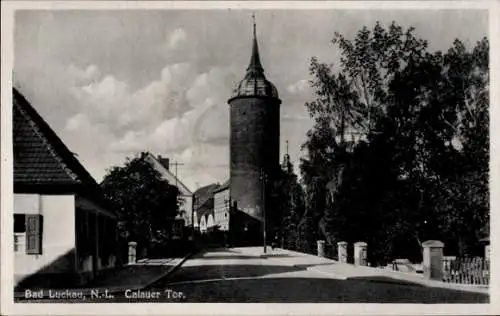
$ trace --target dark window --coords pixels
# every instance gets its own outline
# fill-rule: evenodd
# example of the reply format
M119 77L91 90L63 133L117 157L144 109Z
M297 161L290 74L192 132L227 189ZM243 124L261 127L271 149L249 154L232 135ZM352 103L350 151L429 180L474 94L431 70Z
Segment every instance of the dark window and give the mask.
M14 214L14 233L25 233L26 231L25 218L25 214Z
M42 254L42 240L43 230L42 232L43 224L43 219L42 215L36 214L26 214L26 254Z

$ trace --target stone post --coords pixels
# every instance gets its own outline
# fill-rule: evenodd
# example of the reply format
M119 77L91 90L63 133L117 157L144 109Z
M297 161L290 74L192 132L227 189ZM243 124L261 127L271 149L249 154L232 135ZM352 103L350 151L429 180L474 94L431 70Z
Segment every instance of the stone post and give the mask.
M128 264L132 264L136 263L137 257L136 258L136 253L137 243L135 242L129 242L128 245L129 246L128 251Z
M489 245L485 245L484 251L485 251L484 255L485 261L490 261L490 245L488 244Z
M354 245L354 261L355 265L366 266L367 266L367 243L363 242L356 242Z
M337 243L338 251L338 262L341 263L347 263L347 247L348 243L343 241Z
M443 263L442 265L444 243L440 241L436 240L429 240L422 243L423 251L423 270L425 278L429 279L442 281L443 275Z
M320 257L325 257L325 241L323 240L318 240L317 243L317 255Z

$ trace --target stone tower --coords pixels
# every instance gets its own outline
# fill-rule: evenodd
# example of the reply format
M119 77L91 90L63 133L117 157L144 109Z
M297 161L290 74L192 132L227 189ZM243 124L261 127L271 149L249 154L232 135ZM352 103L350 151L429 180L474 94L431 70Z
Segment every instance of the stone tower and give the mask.
M264 203L268 204L266 191L280 167L279 156L280 110L281 101L275 86L266 79L260 60L256 32L255 19L253 25L253 44L250 62L243 80L237 84L232 96L228 101L230 108L230 190L231 200L236 203L238 210L243 211L247 221L254 222L254 229L261 229L259 224L262 220ZM263 185L262 174L267 178L267 185ZM273 211L266 208L266 212Z

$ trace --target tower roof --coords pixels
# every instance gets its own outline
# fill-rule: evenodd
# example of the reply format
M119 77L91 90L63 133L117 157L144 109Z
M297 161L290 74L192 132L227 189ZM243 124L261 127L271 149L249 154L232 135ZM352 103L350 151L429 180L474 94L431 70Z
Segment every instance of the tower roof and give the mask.
M271 82L266 79L260 59L256 30L255 16L253 15L254 20L253 27L253 44L250 62L247 68L245 77L236 86L233 92L232 98L243 96L264 96L277 98L279 97L277 89Z
M261 65L257 39L256 32L256 24L254 19L253 28L253 38L252 53L249 65L247 68L247 72L255 73L255 74L264 72L262 65Z

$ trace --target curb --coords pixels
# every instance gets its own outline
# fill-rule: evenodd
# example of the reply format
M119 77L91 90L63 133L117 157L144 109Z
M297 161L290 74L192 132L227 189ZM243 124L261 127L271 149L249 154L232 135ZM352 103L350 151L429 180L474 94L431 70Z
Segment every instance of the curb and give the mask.
M382 274L380 275L368 275L363 281L375 283L381 283L399 285L416 286L420 286L445 289L473 293L489 294L489 286L455 284L416 278L407 279L409 273L398 271L376 271ZM356 276L348 276L331 272L324 271L316 266L306 267L306 271L315 271L313 272L324 274L339 280L355 280ZM371 277L376 277L381 276L386 277L391 280L385 280L371 279ZM300 264L292 264L291 266L296 268L300 267ZM334 265L339 264L336 260L330 259ZM284 250L293 253L295 251ZM392 275L385 274L384 272L388 273ZM371 267L371 269L377 269L372 267Z
M176 265L174 265L164 273L158 277L157 277L143 286L138 289L144 289L152 285L162 279L166 277L174 272L184 263L197 252L192 252L182 258Z
M338 275L335 273L323 271L314 267L308 267L307 270L312 271L330 276L340 280L365 281L363 282L378 283L411 286L420 286L452 290L473 293L489 294L489 287L483 286L463 285L459 284L447 283L423 279L407 279L397 275L389 276L391 275L369 275L365 276L361 275L359 279L358 276L348 276ZM375 278L380 276L388 278L384 280L377 279Z
M437 288L447 290L459 291L463 292L485 294L489 295L489 287L484 287L480 286L476 287L473 285L466 285L450 283L441 283L443 284L435 283L428 283L424 280L419 282L420 281L410 281L402 279L385 280L367 279L363 281L375 283L380 283L400 285L409 286L421 286L429 288ZM355 280L351 278L347 278L347 280ZM402 283L406 281L408 283Z
M102 291L107 290L111 294L115 294L129 289L134 291L144 289L159 281L161 279L167 276L172 273L182 265L186 261L197 252L192 252L182 258L179 262L168 269L168 270L144 285L133 286L125 287L120 287L114 288L111 286L107 288L103 287L96 288L96 290ZM72 292L81 292L87 295L89 295L93 289L89 288L73 288L71 289L58 289L58 291L63 291L68 290ZM21 299L25 298L25 292L14 292L14 299ZM48 298L45 294L42 299Z

